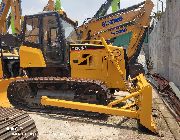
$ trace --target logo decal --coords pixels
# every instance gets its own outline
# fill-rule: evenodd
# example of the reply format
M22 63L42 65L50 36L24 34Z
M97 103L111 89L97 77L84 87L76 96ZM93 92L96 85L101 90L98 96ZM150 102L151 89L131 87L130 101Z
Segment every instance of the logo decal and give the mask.
M110 33L114 35L115 35L119 34L124 33L127 31L127 28L126 28L113 32Z
M102 27L105 27L111 25L115 23L121 22L123 19L123 17L121 15L120 17L112 19L112 20L102 22Z

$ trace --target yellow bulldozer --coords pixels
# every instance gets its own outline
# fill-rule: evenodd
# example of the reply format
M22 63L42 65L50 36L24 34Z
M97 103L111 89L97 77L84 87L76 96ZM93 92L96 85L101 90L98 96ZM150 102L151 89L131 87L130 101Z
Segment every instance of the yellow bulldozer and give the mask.
M123 116L139 120L140 124L151 131L156 133L156 128L151 114L152 110L152 87L146 80L143 74L140 74L136 77L132 79L129 77L128 70L128 54L124 48L115 46L108 44L103 37L97 40L77 40L78 36L76 28L76 23L69 19L66 14L60 14L57 12L52 11L50 12L45 12L33 15L25 16L21 36L22 44L19 49L19 69L24 76L0 81L1 92L0 90L1 100L0 105L8 107L14 106L18 108L30 109L35 108L43 109L47 106L60 107L99 113L111 115ZM126 91L130 93L127 96L117 99L113 96L116 91ZM146 2L153 3L149 0L146 0ZM122 102L126 104L120 106Z

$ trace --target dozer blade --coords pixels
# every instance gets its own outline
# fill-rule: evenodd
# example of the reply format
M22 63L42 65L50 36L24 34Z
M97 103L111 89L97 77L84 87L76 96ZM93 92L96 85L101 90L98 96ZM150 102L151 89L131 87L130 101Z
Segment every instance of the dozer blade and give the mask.
M10 83L18 79L21 79L23 77L19 77L17 78L4 79L0 79L0 107L7 107L8 108L12 107L12 106L8 99L7 94L7 90Z
M142 125L150 130L155 133L157 132L157 128L152 116L152 98L153 100L152 93L152 87L147 81L144 75L142 74L141 74L135 78L139 79L138 80L138 85L140 90L139 103L138 102L139 106L139 111L138 109L139 114L139 118L140 122Z
M152 117L152 89L151 85L150 85L142 74L141 74L135 78L138 80L137 85L135 89L135 91L124 97L113 101L111 102L106 106L93 104L78 102L69 101L56 99L52 99L45 96L44 95L41 99L41 104L45 106L51 106L67 108L87 111L101 113L110 115L123 116L131 118L135 118L139 120L140 124L151 131L155 133L157 132L157 129ZM128 100L129 99L131 99L134 98L134 103L132 103L132 106L136 105L137 106L136 110L135 108L131 108L131 106L128 107L128 106L121 107L119 108L115 106L118 105L118 104Z

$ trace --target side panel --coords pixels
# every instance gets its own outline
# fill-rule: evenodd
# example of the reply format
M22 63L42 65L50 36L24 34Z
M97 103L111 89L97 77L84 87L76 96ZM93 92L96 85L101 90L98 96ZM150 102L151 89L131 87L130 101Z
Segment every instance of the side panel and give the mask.
M20 67L22 68L37 67L46 67L46 65L44 57L42 51L40 49L28 47L26 46L21 46L20 49Z
M126 89L126 87L124 79L126 79L126 72L124 59L123 58L122 60L119 65L120 65L120 68L123 73L123 75L122 77L118 70L116 66L111 62L113 61L108 60L108 82L110 85L109 89L110 88L118 88L123 91L127 90ZM124 56L122 57L124 58Z
M74 79L75 77L78 78L90 79L99 80L106 81L107 79L107 69L104 69L104 71L102 71L103 61L103 55L104 51L100 50L96 50L96 52L92 50L91 51L85 50L81 50L83 51L71 51L71 62L70 60L71 66L71 75Z
M120 57L121 59L119 62L119 64L123 73L123 78L122 77L115 65L109 60L107 51L103 48L98 49L99 46L94 46L98 48L94 49L89 49L88 48L93 46L82 46L85 48L87 48L87 49L83 50L77 50L79 49L73 50L72 49L70 54L71 72L71 76L74 78L81 78L86 79L99 80L103 82L105 82L109 89L110 88L117 88L123 90L125 90L126 89L125 84L123 81L123 79L126 79L126 75L125 64L123 49L121 49L117 47L111 47L112 51L114 49L118 49L122 52Z

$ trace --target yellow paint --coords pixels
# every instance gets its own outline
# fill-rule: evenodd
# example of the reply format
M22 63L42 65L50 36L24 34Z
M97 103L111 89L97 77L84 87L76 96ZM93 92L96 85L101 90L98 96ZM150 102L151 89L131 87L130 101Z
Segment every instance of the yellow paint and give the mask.
M9 101L7 97L7 89L10 83L16 79L2 79L4 80L0 80L0 88L1 86L0 91L0 106L3 107L12 107L12 106Z
M71 73L72 78L79 78L97 80L104 82L108 88L115 88L128 91L125 78L126 76L125 63L124 56L124 52L123 48L107 45L104 39L102 39L102 43L105 48L99 48L103 45L87 44L84 45L88 46L93 46L97 48L95 50L91 50L71 51L70 55ZM41 101L42 105L47 105L68 108L89 111L102 113L114 115L123 116L139 119L141 124L153 132L156 132L156 128L151 115L152 109L152 88L143 75L142 74L131 80L137 79L137 83L136 87L131 87L134 92L130 92L130 94L123 98L113 101L107 106L98 105L92 104L69 101L54 99L50 99L44 96ZM32 67L27 65L27 62L33 64L34 67L42 66L43 56L40 50L28 47L22 46L20 50L20 59L24 60L26 67ZM2 90L0 93L3 93L1 97L2 103L0 103L4 106L9 105L7 99L7 93L5 92L10 81L2 81ZM114 106L131 98L135 102L130 105L126 105L121 108L114 108ZM116 57L114 50L119 51L120 56ZM131 108L132 105L137 105L138 109Z
M9 0L3 0L3 1L5 5L4 10L2 12L0 16L0 33L6 33L7 29L6 31L6 18L8 14L11 4L11 1ZM2 8L2 3L1 2L0 9L4 9Z
M138 15L140 14L140 11L129 11L128 13L124 14L125 13L119 14L121 13L117 14L116 14L107 18L98 20L94 22L91 22L85 25L84 23L82 26L78 27L78 32L83 31L82 38L82 40L85 40L87 37L88 31L91 30L91 33L92 35L97 34L95 37L96 39L100 39L102 37L106 37L102 35L97 33L101 32L99 31L106 31L105 35L106 33L110 34L108 33L112 32L107 30L115 27L116 27L120 25L128 22L134 20L137 16ZM122 17L123 20L119 22L115 22L114 24L110 24L107 26L103 27L102 24L103 22L107 21L111 21L111 20L119 18L120 17ZM111 34L111 38L116 36ZM99 37L98 37L99 35L101 36ZM92 39L93 39L95 38L93 37ZM108 38L104 38L106 39ZM110 39L109 37L108 39Z
M142 35L143 35L145 31L145 27L148 27L150 24L151 18L150 18L154 5L152 1L150 0L146 0L145 3L145 4L135 11L131 11L124 13L124 12L117 14L115 14L106 18L104 18L97 20L92 21L82 25L77 28L78 33L81 33L81 40L85 40L87 37L88 32L91 31L90 33L92 37L90 38L91 42L96 39L100 39L102 37L106 40L108 40L130 32L134 33L133 34L127 49L127 53L129 60L135 55L139 46L139 42L141 41ZM122 17L122 21L113 23L114 24L109 24L102 26L102 23L107 23L107 21L111 21L112 20L120 18L118 17ZM132 21L135 22L131 25L119 27L119 25L122 25ZM122 31L125 30L125 32L119 32Z
M10 83L16 80L28 78L26 77L15 77L17 78L2 79L0 79L0 107L9 107L7 108L12 107L13 107L9 101L7 95L7 90Z
M106 86L110 89L111 88L115 88L127 91L128 89L127 84L125 79L126 77L126 73L124 56L124 52L123 48L114 46L108 45L102 37L102 45L90 44L83 44L86 46L92 46L97 48L90 50L71 51L70 55L71 75L74 78L79 78L97 80L104 82ZM152 88L143 75L142 74L135 78L138 81L136 87L131 87L134 92L130 92L130 94L124 98L113 101L107 106L98 105L92 104L69 101L54 99L50 99L46 97L42 97L41 103L44 105L54 106L75 109L96 112L114 115L121 116L125 116L127 117L139 119L141 124L153 132L156 132L156 128L151 115L152 109ZM46 66L44 60L42 52L38 49L33 48L24 46L21 46L20 53L21 67L41 67ZM6 82L2 81L2 85L3 89L0 93L3 92L2 96L3 106L8 105L7 99L7 95L5 91L7 90L8 80L6 84ZM126 105L122 108L112 107L122 102L126 101L131 98L135 102L130 105ZM133 104L138 106L137 110L131 107ZM119 52L120 55L117 58L115 50Z
M138 115L136 111L130 110L121 109L115 108L111 108L106 106L93 104L84 103L68 101L55 99L51 99L46 97L42 97L41 102L42 105L47 105L59 107L69 108L74 109L87 111L96 112L112 115L120 116L124 116L132 118L138 118Z
M110 55L108 51L104 48L105 49L100 48L100 49L97 48L103 45L87 44L85 45L88 46L94 46L98 49L92 50L87 50L75 51L71 51L70 55L71 73L71 77L76 78L90 79L95 80L99 80L106 83L107 87L110 88L118 88L122 90L126 90L126 84L123 82L126 77L126 73L124 56L124 52L123 48L113 46L109 46L109 49L112 51L116 49L117 49L120 51L121 55L119 58L120 61L118 61L119 66L121 66L121 74L115 65L114 66L113 62L109 56ZM81 64L86 61L87 63L85 64ZM74 63L74 61L78 61L78 63Z
M127 100L133 97L137 97L135 96L139 95L139 92L133 92L135 93L130 93L132 94L128 95L125 97L121 99L116 100L108 104L108 107L111 107L122 102Z
M124 52L123 48L109 45L108 46L104 39L101 39L103 45L91 44L83 44L86 46L95 46L96 48L95 50L91 50L71 51L70 56L71 74L72 78L79 78L97 80L104 82L109 89L113 88L122 90L127 91L128 87L126 81L126 73L124 56ZM130 94L123 98L113 101L107 106L84 103L54 99L50 99L46 97L42 97L41 102L42 105L54 106L75 109L96 112L108 114L112 115L123 116L139 119L141 124L153 132L157 131L156 130L155 125L152 119L151 113L152 111L152 88L146 80L142 74L137 77L138 82L136 87L131 87L134 92L130 92ZM39 49L25 46L21 46L19 51L20 57L20 68L29 68L46 67L45 59L41 50ZM2 87L0 90L0 105L6 107L10 107L11 105L7 98L7 90L9 83L16 79L11 79L7 80L0 80L0 87ZM134 47L134 44L139 43L138 37L142 36L143 30L141 33L141 26L145 26L149 21L145 20L141 17L142 22L138 22L138 26L133 26L127 27L130 31L134 30L133 39L131 42L129 47ZM124 13L123 17L126 21L134 19L137 15L141 14L146 16L147 19L149 14L142 14L141 11L146 9L149 8L149 11L152 10L150 6L145 8L140 11L130 11L128 17ZM131 98L135 102L130 105L126 105L122 108L112 107L122 102L126 101ZM92 28L96 29L100 29L96 22L95 27L93 24ZM108 36L107 31L102 33L106 33L105 39L113 38ZM119 51L120 56L116 57L115 51ZM131 108L133 104L138 106L137 111L135 108ZM99 20L99 26L102 26L102 21ZM133 53L128 53L129 58ZM136 47L130 51L133 52ZM149 4L151 5L151 1L149 0ZM88 31L87 26L85 31ZM96 38L99 39L100 35ZM99 48L103 46L105 48ZM110 25L109 28L112 26L114 25ZM115 15L118 17L119 17L119 15ZM92 31L96 32L91 29ZM139 36L136 35L139 34Z
M45 96L41 98L41 104L47 106L51 106L68 108L73 109L88 111L102 113L112 115L123 116L131 118L135 118L139 120L142 125L153 132L156 133L157 129L151 115L152 109L152 88L148 82L147 82L145 78L142 74L137 77L138 81L137 86L137 91L133 93L131 93L125 97L121 99L118 99L112 102L107 106L92 104L84 103L69 101L55 99L51 99ZM117 107L112 107L124 101L126 101L129 99L134 99L131 101L135 101L130 105L126 104L125 106L119 108ZM135 105L138 105L137 110L134 108L130 108Z
M40 49L28 47L26 46L21 46L20 49L19 53L20 55L20 66L21 68L36 67L46 67L46 65L44 57L42 51Z
M20 9L20 5L19 0L4 0L1 2L0 9L4 9L2 7L2 3L6 4L5 5L4 10L0 12L2 12L0 16L0 33L7 33L7 30L9 30L5 27L7 26L6 24L6 20L10 9L11 7L11 13L14 18L15 16L14 21L16 33L20 33L21 29L20 20L21 20Z
M153 132L157 129L154 122L151 114L152 112L152 89L151 85L150 85L142 74L141 74L137 77L138 81L138 86L141 91L141 96L139 97L140 103L139 117L140 121L141 124Z

